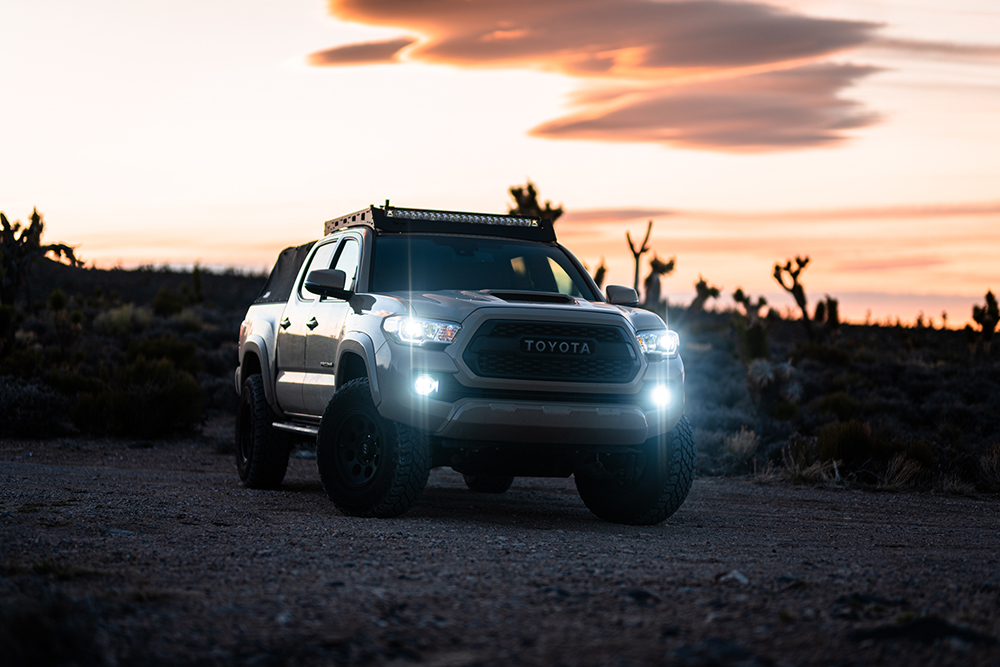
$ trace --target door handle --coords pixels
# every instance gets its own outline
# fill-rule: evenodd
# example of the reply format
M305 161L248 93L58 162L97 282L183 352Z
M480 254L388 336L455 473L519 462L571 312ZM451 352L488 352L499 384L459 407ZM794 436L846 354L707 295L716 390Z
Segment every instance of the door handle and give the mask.
M318 325L319 324L315 317L312 317L307 323L306 325L310 330L315 329Z
M290 320L286 317L280 324L280 325L282 329L287 329L291 324Z

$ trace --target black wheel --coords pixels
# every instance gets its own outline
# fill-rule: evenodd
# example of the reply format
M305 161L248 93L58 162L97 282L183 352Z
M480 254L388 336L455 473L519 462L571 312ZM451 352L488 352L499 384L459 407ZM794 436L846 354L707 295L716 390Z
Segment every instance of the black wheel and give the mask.
M242 387L236 424L237 467L240 478L248 487L262 489L273 489L280 485L286 473L289 456L289 449L285 441L272 427L272 416L265 397L262 375L254 374L245 379Z
M605 468L615 473L614 479L598 479L581 474L575 474L576 486L586 506L598 517L610 522L638 525L653 525L661 522L674 513L684 502L692 485L696 461L696 450L691 427L686 417L682 417L675 428L663 436L652 438L645 443L641 454L601 454L601 461Z
M317 440L317 462L324 489L338 508L349 516L392 517L403 514L415 504L426 485L431 465L430 447L426 437L410 427L381 417L372 401L368 378L351 380L338 390L331 399L323 415Z
M479 493L491 493L498 494L503 493L509 489L515 479L513 476L491 475L472 475L464 474L463 476L467 486L471 491Z

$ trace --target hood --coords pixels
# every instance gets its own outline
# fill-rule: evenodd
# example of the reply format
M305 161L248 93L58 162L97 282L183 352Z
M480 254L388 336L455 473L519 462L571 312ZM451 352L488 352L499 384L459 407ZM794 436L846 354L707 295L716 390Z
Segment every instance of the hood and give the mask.
M664 322L654 313L641 309L543 293L471 291L461 290L442 291L421 293L411 292L394 292L386 296L398 303L398 309L391 309L397 312L408 312L417 317L447 321L462 322L475 311L481 308L515 308L522 312L532 309L543 311L557 310L563 313L592 313L617 314L628 320L636 331L666 328Z

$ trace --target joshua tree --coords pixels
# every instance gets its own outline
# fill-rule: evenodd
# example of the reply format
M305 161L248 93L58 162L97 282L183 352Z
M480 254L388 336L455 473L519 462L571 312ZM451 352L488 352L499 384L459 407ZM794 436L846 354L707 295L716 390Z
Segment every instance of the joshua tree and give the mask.
M992 291L988 291L985 296L985 306L973 306L973 320L979 325L981 330L980 335L983 346L983 350L986 355L990 354L991 342L998 323L1000 320L1000 311L997 300Z
M34 261L51 253L58 257L64 257L75 267L83 264L75 256L73 247L62 244L41 245L41 240L44 229L44 224L41 214L34 208L27 228L17 220L12 225L4 214L0 212L0 305L12 305L25 282Z
M829 331L834 335L838 334L840 326L839 311L839 301L826 294L826 324Z
M825 301L821 300L817 303L815 311L814 321L819 324L826 324L826 329L831 335L836 336L839 332L840 323L839 314L839 301L829 295L825 295Z
M815 310L814 321L818 323L823 323L826 319L826 305L825 301L820 300L817 304Z
M717 298L720 296L722 287L709 285L703 277L699 274L699 281L695 284L696 296L690 305L688 310L689 314L694 315L703 312L705 304L709 298Z
M750 365L755 359L768 359L770 356L766 325L760 316L761 309L767 305L766 297L761 296L756 301L749 295L745 294L740 287L732 295L735 302L742 305L744 309L745 317L735 317L732 323L737 335L739 350L745 364Z
M509 210L510 215L519 215L551 219L553 223L564 213L562 205L557 208L552 207L551 201L546 201L543 208L538 201L538 192L535 184L528 180L525 186L513 186L509 188L509 192L515 203Z
M743 292L742 288L737 288L732 297L735 302L743 306L746 318L748 323L752 324L760 320L760 312L763 307L767 305L766 297L760 296L755 303L753 297Z
M798 279L802 271L808 264L810 260L807 255L806 257L795 257L796 268L793 268L792 261L788 260L783 267L779 263L775 265L773 274L776 281L793 296L802 313L802 318L809 340L815 340L815 333L808 310L807 301L803 286ZM785 285L784 274L788 275L791 281L791 285Z
M607 267L604 259L602 256L601 262L595 272L593 278L598 287L602 289L607 273Z
M626 230L626 238L634 258L635 267L634 278L634 289L638 294L639 285L640 263L641 255L650 251L649 240L653 224L651 219L648 224L645 237L641 245L637 248L631 239L630 232Z
M656 310L660 302L661 287L660 278L673 272L676 262L676 258L671 258L668 262L661 261L654 253L654 257L650 262L651 272L644 281L645 297L645 308L652 310Z

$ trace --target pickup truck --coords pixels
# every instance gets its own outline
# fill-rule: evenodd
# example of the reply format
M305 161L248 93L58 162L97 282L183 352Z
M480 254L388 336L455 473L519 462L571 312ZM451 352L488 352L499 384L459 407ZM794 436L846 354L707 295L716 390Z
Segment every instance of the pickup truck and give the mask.
M533 217L392 207L387 201L326 222L323 239L284 250L241 326L235 383L240 399L236 426L237 468L242 482L253 489L279 487L295 442L314 438L319 475L330 499L346 515L386 517L402 515L418 501L432 467L447 466L462 474L472 492L503 493L518 476L573 477L584 504L603 520L631 524L657 524L680 508L692 484L696 453L690 425L684 415L684 370L677 337L656 314L639 308L635 289L609 285L604 296L578 260L557 242L552 221Z

